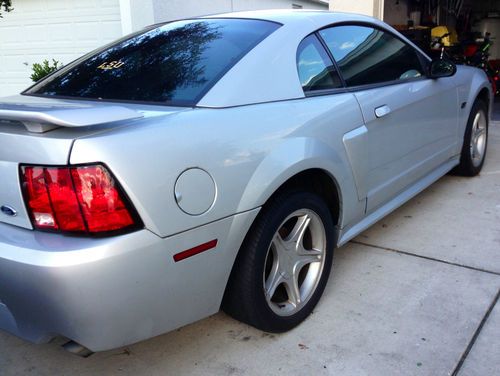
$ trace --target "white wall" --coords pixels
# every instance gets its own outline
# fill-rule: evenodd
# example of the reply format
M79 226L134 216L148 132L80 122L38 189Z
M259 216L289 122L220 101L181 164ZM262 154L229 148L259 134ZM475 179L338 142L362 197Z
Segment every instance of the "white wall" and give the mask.
M362 14L378 18L383 19L384 4L384 0L330 0L329 9L333 11L346 12L353 13ZM394 0L385 0L388 1L396 1Z
M312 2L300 0L220 0L200 1L178 0L171 0L167 1L161 0L153 0L154 16L154 22L160 22L195 16L226 12L237 11L263 9L276 9L278 8L291 9L293 4L302 5L304 9L314 9L327 10L328 6Z
M391 25L406 25L408 20L408 0L360 0L356 1L350 0L330 0L330 10L344 12L363 14L378 18Z
M125 35L143 28L148 25L154 23L154 14L153 3L152 1L136 0L119 0L120 6L120 11L122 27L122 34Z
M309 9L328 10L328 4L320 4L313 2L298 0L233 0L234 6L235 11L241 10L264 9L287 9L292 8L292 4L301 5L305 9Z
M232 1L228 0L193 1L185 0L171 0L167 1L159 0L153 0L154 18L154 22L160 22L196 16L231 11Z

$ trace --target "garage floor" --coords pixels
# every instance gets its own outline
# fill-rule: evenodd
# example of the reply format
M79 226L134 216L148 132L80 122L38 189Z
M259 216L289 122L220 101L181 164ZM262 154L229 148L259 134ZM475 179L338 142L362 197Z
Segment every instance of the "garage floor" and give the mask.
M490 126L489 154L481 176L472 179L446 176L388 217L336 252L333 275L322 299L311 317L293 331L280 335L267 334L237 322L222 313L176 331L123 349L96 354L85 360L64 352L56 342L48 345L32 345L0 332L0 375L73 375L120 374L143 375L329 375L500 375L500 163L500 103L497 103L493 122Z

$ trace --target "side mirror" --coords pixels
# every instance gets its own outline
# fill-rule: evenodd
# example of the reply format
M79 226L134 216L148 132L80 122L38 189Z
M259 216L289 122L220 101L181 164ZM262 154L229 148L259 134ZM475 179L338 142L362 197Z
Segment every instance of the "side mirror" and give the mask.
M429 77L435 79L443 77L449 77L455 74L457 70L456 65L452 62L448 60L442 59L435 59L430 62L428 72Z

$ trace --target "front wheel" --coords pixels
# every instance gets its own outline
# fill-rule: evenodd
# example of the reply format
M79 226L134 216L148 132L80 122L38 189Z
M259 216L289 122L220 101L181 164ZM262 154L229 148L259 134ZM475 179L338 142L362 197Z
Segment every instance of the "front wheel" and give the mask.
M488 135L488 109L484 101L477 99L473 105L468 120L465 132L463 144L460 159L460 164L452 172L465 176L475 176L481 171L486 155Z
M322 294L327 282L333 259L333 241L334 227L330 212L323 199L315 194L307 192L287 192L277 197L263 209L246 238L232 272L227 291L224 298L223 309L233 317L265 331L274 332L281 332L289 330L304 320L312 311Z

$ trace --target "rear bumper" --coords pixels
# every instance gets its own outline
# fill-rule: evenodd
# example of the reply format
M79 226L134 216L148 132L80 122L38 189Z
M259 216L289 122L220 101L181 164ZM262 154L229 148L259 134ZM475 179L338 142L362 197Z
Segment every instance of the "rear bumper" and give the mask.
M88 239L37 232L0 224L0 329L35 343L44 343L57 336L67 337L96 352L126 345L169 331L207 316L218 311L228 277L241 242L257 213L257 209L221 220L168 238L161 238L146 230L107 239ZM217 248L175 263L172 255L214 239L218 239Z

